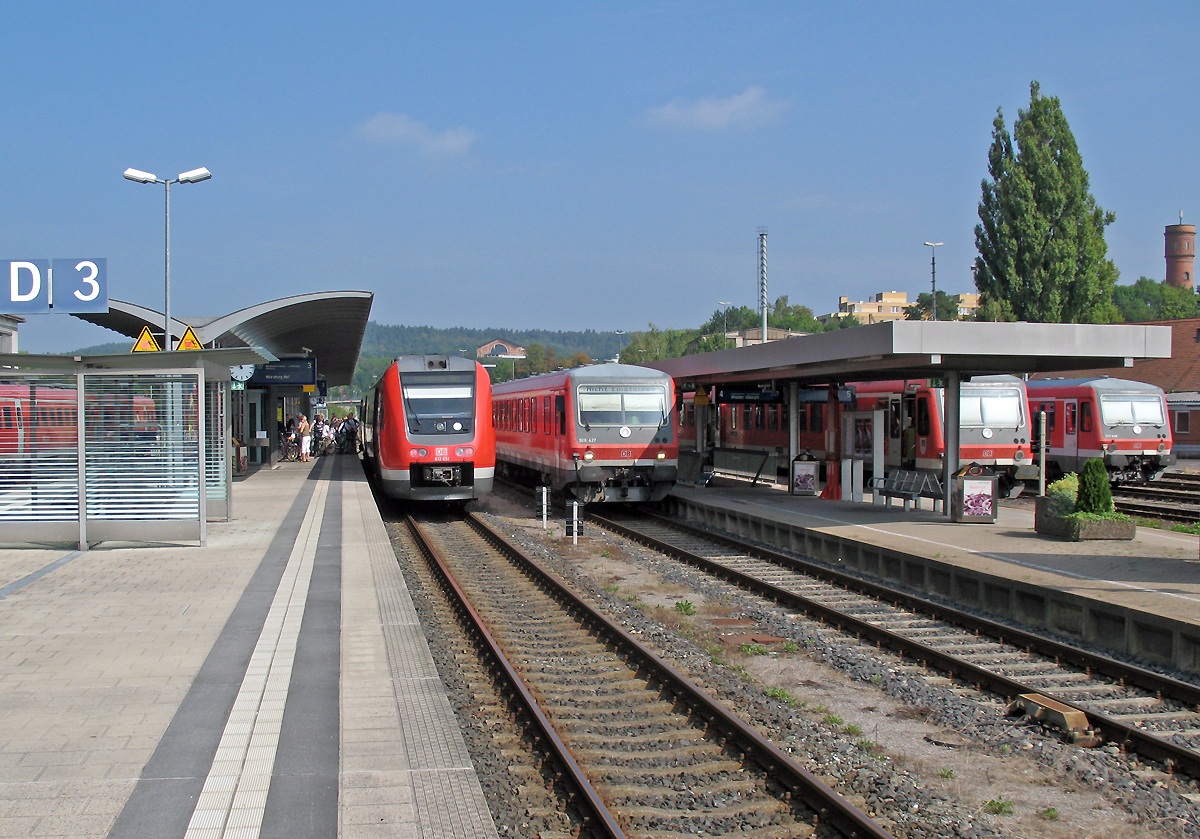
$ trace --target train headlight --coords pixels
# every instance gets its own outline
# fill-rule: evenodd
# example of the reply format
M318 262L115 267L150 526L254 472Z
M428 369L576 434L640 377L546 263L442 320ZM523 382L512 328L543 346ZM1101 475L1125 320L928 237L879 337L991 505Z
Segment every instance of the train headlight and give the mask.
M474 449L470 446L463 446L455 448L455 452L456 456L461 457L470 457L474 455Z
M659 451L655 457L659 460L665 460L666 458L666 453L662 451Z
M422 458L428 456L428 450L425 448L419 448L415 447L410 449L409 454L410 458Z
M1015 461L1019 462L1023 460L1025 456L1024 450L1017 449L1014 456Z
M595 456L591 450L586 450L582 456L584 461L588 461L589 462L593 460Z
M444 432L447 428L447 424L443 421L439 421L435 423L435 430L440 432Z
M462 431L463 427L462 423L457 421L453 423L452 428L455 431Z
M1166 450L1166 446L1164 442L1160 442L1157 448L1160 453L1165 451Z

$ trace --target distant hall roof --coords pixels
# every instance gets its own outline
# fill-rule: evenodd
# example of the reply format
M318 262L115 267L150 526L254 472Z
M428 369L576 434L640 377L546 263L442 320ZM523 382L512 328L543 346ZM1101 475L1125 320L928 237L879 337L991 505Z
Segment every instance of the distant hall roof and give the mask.
M172 332L178 338L190 325L203 345L219 347L262 347L278 358L306 355L317 359L318 374L332 387L351 383L374 295L366 291L331 291L298 295L261 303L220 317L172 317ZM147 326L154 332L163 328L163 313L128 302L110 299L110 312L78 314L74 316L134 338Z

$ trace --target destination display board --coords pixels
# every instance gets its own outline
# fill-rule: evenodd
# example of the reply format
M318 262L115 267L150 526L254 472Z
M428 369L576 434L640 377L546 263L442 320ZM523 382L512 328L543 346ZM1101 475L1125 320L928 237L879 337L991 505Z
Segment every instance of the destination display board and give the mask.
M314 358L303 358L299 359L281 359L256 366L254 373L249 381L250 385L264 386L271 385L308 385L315 386L317 382L316 373L316 363Z

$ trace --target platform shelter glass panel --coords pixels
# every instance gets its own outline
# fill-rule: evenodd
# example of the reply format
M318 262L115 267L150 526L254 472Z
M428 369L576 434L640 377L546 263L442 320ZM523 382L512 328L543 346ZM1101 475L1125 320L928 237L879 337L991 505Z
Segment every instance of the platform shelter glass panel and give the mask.
M200 483L202 410L199 397L199 376L187 374L85 374L85 438L86 449L85 470L86 511L89 524L94 521L198 521L201 515Z
M79 505L78 467L79 453L78 430L78 392L75 374L67 375L23 375L11 378L0 378L0 523L34 523L73 522L78 519ZM69 536L69 530L55 536Z
M227 520L231 470L230 438L232 433L230 413L230 394L228 381L205 381L205 476L207 499L207 520Z

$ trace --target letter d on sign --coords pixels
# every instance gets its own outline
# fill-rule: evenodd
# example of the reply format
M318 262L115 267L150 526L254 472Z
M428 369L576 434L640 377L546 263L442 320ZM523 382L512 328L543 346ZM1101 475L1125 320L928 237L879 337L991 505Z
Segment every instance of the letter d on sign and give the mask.
M37 297L41 289L41 272L36 264L29 262L12 261L10 265L10 300L15 303L32 301ZM24 295L20 291L20 277L22 269L28 271L31 276L30 291Z
M11 314L49 313L50 309L49 288L49 278L50 260L0 260L0 288L3 288L3 275L8 274L8 296L7 301L0 291L0 312Z

